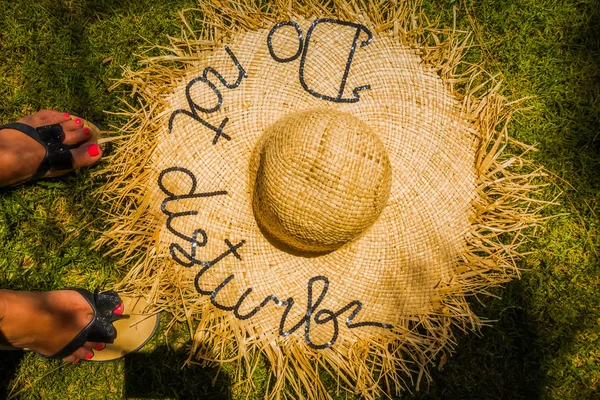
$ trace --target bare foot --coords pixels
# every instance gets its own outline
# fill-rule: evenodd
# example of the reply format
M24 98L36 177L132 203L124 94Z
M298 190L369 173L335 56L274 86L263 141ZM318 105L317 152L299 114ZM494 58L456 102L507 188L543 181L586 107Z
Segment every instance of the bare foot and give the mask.
M8 185L28 179L35 174L46 152L42 145L27 135L17 130L11 129L1 129L0 134L0 187ZM66 113L47 110L43 110L23 118L18 121L36 128L42 126L56 124L61 124L65 133L64 144L71 145L80 145L72 150L74 168L86 167L96 163L102 156L102 151L89 129L84 127L81 119L73 117ZM70 171L55 171L49 173L44 177L52 177L62 175Z
M43 355L53 355L67 345L81 330L87 326L94 316L92 308L80 294L71 290L64 290L45 292L28 292L0 290L0 339L4 344L17 348L27 348L35 351ZM104 348L104 343L88 342L63 360L70 362L77 362L81 359L92 359L95 350L100 350Z

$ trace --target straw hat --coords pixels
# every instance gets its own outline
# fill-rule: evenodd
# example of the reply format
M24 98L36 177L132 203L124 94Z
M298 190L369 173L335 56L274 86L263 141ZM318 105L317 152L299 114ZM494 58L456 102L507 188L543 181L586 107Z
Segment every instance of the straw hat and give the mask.
M124 80L137 86L145 104L122 130L131 135L110 167L120 175L103 189L113 204L113 227L102 243L111 242L126 263L138 256L141 243L147 250L124 281L122 289L145 294L157 307L170 310L196 327L194 353L209 361L245 360L237 371L250 378L261 353L265 355L276 378L269 392L276 397L288 384L296 397L320 398L327 395L318 373L324 368L348 388L368 397L378 396L384 378L403 388L402 373L421 370L449 345L452 325L477 327L478 319L471 313L464 296L515 276L514 249L500 244L488 228L504 232L511 224L501 216L510 209L522 228L535 219L525 211L518 211L509 192L532 181L528 176L510 190L494 181L499 175L510 176L510 164L499 172L501 133L494 128L504 115L501 98L493 92L458 96L442 67L456 47L416 46L381 28L387 21L375 22L358 13L328 15L318 8L286 18L275 11L251 23L241 17L249 11L233 7L226 14L240 25L224 45L207 33L216 45L205 47L203 39L185 40L198 51L183 52L184 46L175 44L174 56L154 60L147 69L128 75ZM177 59L187 63L182 69L166 71L158 62Z

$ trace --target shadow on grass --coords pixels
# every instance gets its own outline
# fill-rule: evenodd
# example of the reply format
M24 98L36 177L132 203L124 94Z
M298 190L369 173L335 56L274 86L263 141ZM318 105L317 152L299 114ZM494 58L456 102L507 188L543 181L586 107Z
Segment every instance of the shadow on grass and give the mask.
M225 373L215 368L208 368L197 365L183 366L188 357L187 350L174 351L163 344L150 353L134 353L125 357L125 379L124 398L143 398L162 399L167 398L186 399L199 398L205 400L222 400L231 398L231 382Z
M18 368L24 356L24 352L19 350L20 351L0 351L0 399L5 399L8 397L10 385L11 381L15 378Z
M549 375L548 362L576 354L576 337L581 332L591 330L597 322L585 309L568 311L560 320L554 320L551 315L545 314L540 315L532 302L533 297L528 286L536 284L526 279L509 283L501 293L502 298L486 302L487 308L477 304L471 304L476 314L485 317L492 322L481 330L481 335L457 333L456 353L450 358L442 369L431 368L432 383L421 385L421 391L403 395L402 400L473 399L499 400L512 399L533 400L552 397L553 377ZM593 398L593 388L586 388L579 398ZM560 306L555 302L551 302L547 307Z
M196 365L184 366L188 354L186 350L176 351L171 350L163 344L151 353L134 353L124 357L124 381L123 398L148 399L191 399L200 398L204 400L223 400L231 398L231 383L225 372L218 373L217 368L206 368ZM11 382L16 378L21 362L26 354L22 351L0 351L0 399L7 399L12 387Z
M560 16L560 11L545 11L541 16L564 24L559 26L530 26L523 22L536 16L532 11L525 12L517 19L505 22L506 12L514 3L508 0L504 2L484 1L476 13L478 19L487 21L497 29L485 39L501 44L492 51L505 67L531 76L535 91L526 95L537 96L544 112L538 120L524 122L544 133L534 138L542 143L536 159L573 185L572 189L560 182L559 186L567 194L560 199L570 212L579 215L585 228L573 231L567 226L550 228L556 236L542 237L528 262L534 267L523 275L523 280L510 282L499 294L503 299L483 299L486 308L471 301L475 313L495 322L481 330L482 336L458 334L456 353L441 370L433 369L431 386L422 385L421 392L404 395L402 399L481 399L600 398L593 379L597 366L591 353L598 319L598 293L593 288L590 277L597 276L597 256L593 257L594 224L597 219L592 210L598 206L600 183L600 139L598 133L600 122L600 11L589 2L579 2L579 15L585 15L584 22L579 19L569 27ZM510 39L503 30L508 26L515 26L515 36ZM520 10L528 10L534 2L518 1ZM511 58L520 53L529 64L520 64ZM593 238L576 237L582 231ZM574 217L565 221L579 226Z
M543 351L539 346L536 322L529 314L522 281L513 281L508 285L503 296L505 300L496 300L486 309L479 305L471 304L476 314L495 321L488 327L482 328L481 335L457 333L456 352L442 369L431 368L432 381L430 385L422 384L419 392L405 395L403 399L419 400L450 399L521 399L534 400L540 398L544 382L544 376L541 370L541 358Z

